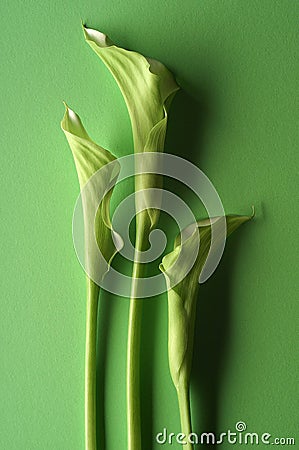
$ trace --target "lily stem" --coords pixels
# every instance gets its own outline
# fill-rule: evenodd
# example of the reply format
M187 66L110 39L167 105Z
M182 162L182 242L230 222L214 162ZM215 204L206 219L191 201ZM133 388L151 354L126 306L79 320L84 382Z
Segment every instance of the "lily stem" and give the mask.
M192 428L191 426L190 403L189 394L189 390L188 386L177 387L177 393L180 413L181 427L181 432L185 435L182 440L187 443L183 446L184 450L193 450L193 445L189 441L188 437L190 436Z
M98 307L99 286L89 279L87 280L87 302L86 325L86 339L85 362L85 450L97 450L96 429L96 351L97 329Z
M143 251L147 245L149 228L147 222L146 212L141 212L136 217L136 230L135 251L132 274L132 279L130 303L128 331L127 354L127 417L128 439L128 450L141 450L142 446L141 439L140 385L140 345L141 333L142 307L143 299L139 298L140 290L140 283L139 279L144 276L145 264L140 263L139 251Z

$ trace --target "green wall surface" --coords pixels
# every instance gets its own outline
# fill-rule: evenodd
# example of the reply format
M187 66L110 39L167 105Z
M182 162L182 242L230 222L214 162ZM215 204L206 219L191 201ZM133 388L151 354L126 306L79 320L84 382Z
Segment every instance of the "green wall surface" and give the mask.
M125 104L116 84L104 66L84 41L80 20L108 34L117 44L162 61L173 71L181 88L171 107L165 151L187 158L203 170L216 187L227 213L248 214L254 204L257 216L228 240L224 256L214 276L201 287L199 295L191 389L193 428L196 433L235 431L236 422L245 421L248 432L271 433L271 439L293 437L299 446L298 331L298 74L299 2L288 0L211 0L159 1L155 0L59 1L5 0L1 5L1 85L0 160L1 182L1 291L0 448L4 450L82 450L84 446L85 275L75 256L72 239L72 215L79 188L72 156L60 126L64 100L79 114L93 139L120 157L133 152L130 123ZM100 301L98 376L98 420L99 450L126 450L125 378L128 300L105 294ZM182 447L176 444L162 446L155 442L155 435L164 429L178 434L180 427L176 396L169 374L167 356L167 303L165 295L144 303L142 335L142 394L143 450ZM225 443L207 447L228 450L233 444ZM238 443L238 447L262 447L266 444L248 446Z

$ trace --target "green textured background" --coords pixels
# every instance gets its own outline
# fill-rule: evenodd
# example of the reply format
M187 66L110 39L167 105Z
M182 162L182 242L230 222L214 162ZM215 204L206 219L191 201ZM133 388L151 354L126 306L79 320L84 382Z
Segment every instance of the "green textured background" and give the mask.
M121 156L132 151L130 124L123 100L113 79L85 42L81 31L80 20L109 34L116 43L161 60L176 74L182 90L174 101L170 117L166 150L183 156L196 163L210 178L219 192L227 213L249 213L251 204L256 205L256 218L229 241L221 266L200 292L194 361L191 386L194 431L224 432L241 420L246 421L248 431L269 432L274 437L296 437L298 446L298 251L296 247L298 239L298 25L299 3L294 1L210 1L206 0L164 1L48 1L43 2L6 0L1 4L1 153L1 319L0 448L4 450L82 450L84 446L84 411L85 278L74 253L71 232L72 211L78 192L78 184L72 157L60 127L64 99L80 114L91 136L100 144ZM155 434L164 427L175 432L180 431L175 392L172 386L167 365L167 306L164 298L145 304L143 332L143 404L144 450L163 448L154 443ZM102 300L99 342L99 387L105 379L105 389L99 388L99 404L105 395L106 448L124 450L126 446L125 391L125 358L128 303L124 300L106 297ZM218 447L225 450L231 445L223 444Z

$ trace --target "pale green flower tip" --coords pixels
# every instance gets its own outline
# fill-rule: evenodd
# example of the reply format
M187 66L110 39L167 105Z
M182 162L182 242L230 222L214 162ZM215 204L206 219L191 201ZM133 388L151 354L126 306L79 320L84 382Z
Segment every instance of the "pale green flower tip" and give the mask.
M61 122L61 126L68 118L71 110L74 113L70 108L67 103L63 100L62 102L65 108L65 110L63 118Z
M256 206L252 205L251 206L252 211L250 215L232 215L234 214L228 215L226 216L228 221L228 218L237 218L242 222L240 223L245 223L253 219L255 219L254 218L256 214L255 207Z
M160 87L161 95L163 102L172 94L173 94L180 89L173 75L169 69L165 65L159 61L152 58L146 57L137 52L129 50L126 50L127 52L138 55L143 58L147 63L148 69L153 75L158 77L160 81ZM86 27L82 22L82 24L85 40L91 45L95 45L99 49L103 49L113 47L125 50L120 47L116 46L112 40L105 34L97 30Z
M66 131L66 125L68 117L69 112L69 108L66 102L64 101L62 101L63 105L64 105L65 109L63 117L61 121L61 127L63 131Z
M164 64L157 60L152 58L146 57L146 59L149 65L149 71L153 74L159 77L161 86L160 87L161 95L164 102L170 94L174 94L181 88L177 83L175 78L173 74Z
M83 24L82 24L85 40L89 43L95 43L98 47L103 48L110 47L114 45L114 44L110 39L108 36L101 32L90 28L88 28Z
M81 25L83 32L85 27L85 22L81 17Z
M65 101L63 101L64 106L65 108L65 112L61 122L61 126L63 130L63 131L70 132L70 126L74 120L78 119L80 120L76 113L69 107Z
M61 127L63 131L67 136L71 136L77 138L86 139L91 141L91 140L85 129L82 124L80 117L64 102L63 102L65 106L65 112L61 122Z

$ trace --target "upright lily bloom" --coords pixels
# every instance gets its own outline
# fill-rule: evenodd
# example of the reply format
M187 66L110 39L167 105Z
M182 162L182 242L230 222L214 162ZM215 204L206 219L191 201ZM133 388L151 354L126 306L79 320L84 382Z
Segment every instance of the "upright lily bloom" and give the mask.
M93 239L94 235L104 257L109 265L117 250L112 239L112 228L109 213L110 200L112 189L105 195L99 205L97 189L101 183L104 190L117 176L116 165L109 164L117 159L111 153L93 142L87 133L78 115L67 106L61 125L72 151L77 171L82 197L83 216L84 220L85 262L86 272L97 275L98 282L100 273L102 278L105 274L102 268L98 268L98 255L94 250ZM87 280L87 301L86 334L85 381L85 450L96 450L96 345L99 286L88 275ZM90 181L97 171L107 166L105 177L97 180L95 184ZM96 210L96 216L93 215Z
M135 153L163 151L167 124L167 115L173 96L179 88L173 76L165 66L154 59L146 58L138 53L126 50L117 46L104 34L98 31L84 27L84 34L87 42L107 67L115 79L125 100L131 121ZM136 215L136 223L135 255L133 269L128 334L127 361L127 410L128 432L128 450L141 450L141 442L139 383L139 373L140 333L142 309L142 300L135 298L138 287L138 278L143 277L144 267L139 260L139 252L147 249L149 232L157 225L159 214L158 209L146 208L150 203L151 192L145 189L160 187L161 183L159 176L152 173L135 176L135 191L145 190L136 202L136 211L142 211Z

